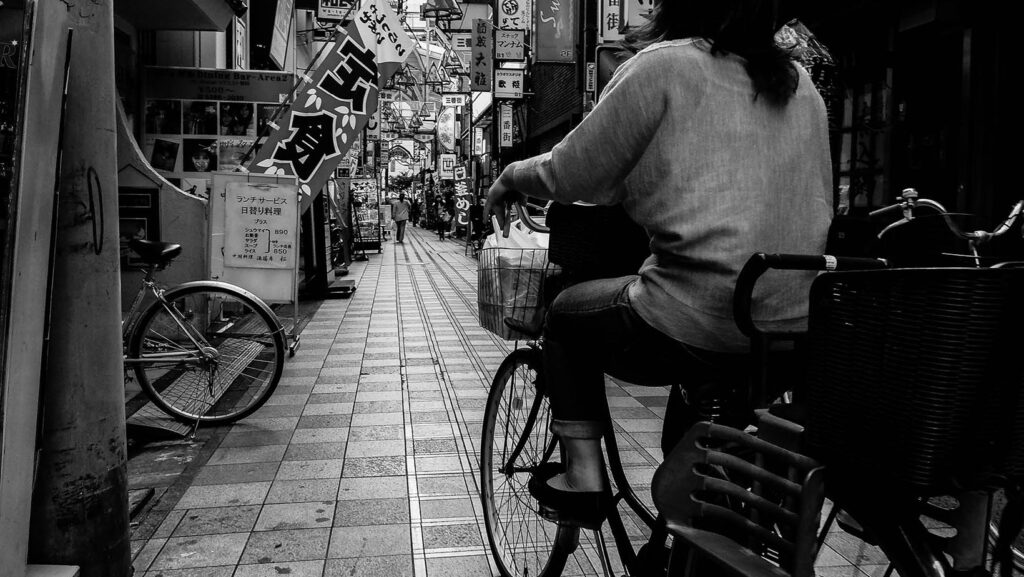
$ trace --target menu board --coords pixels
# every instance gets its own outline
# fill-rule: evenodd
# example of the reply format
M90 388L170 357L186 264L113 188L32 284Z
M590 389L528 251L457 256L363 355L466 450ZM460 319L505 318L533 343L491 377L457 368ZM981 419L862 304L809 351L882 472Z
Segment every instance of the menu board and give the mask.
M225 265L237 267L294 269L297 250L296 242L297 202L294 185L260 184L245 182L229 182L226 187L225 202L225 222L224 253Z
M357 229L357 240L364 248L375 248L379 250L382 242L380 225L381 221L380 199L376 180L371 178L360 178L350 180L350 192L354 208L354 225Z

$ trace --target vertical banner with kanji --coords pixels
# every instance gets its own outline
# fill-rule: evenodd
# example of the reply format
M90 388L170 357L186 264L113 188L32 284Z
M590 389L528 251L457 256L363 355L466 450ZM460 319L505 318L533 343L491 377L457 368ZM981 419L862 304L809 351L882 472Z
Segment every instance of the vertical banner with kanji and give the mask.
M530 0L497 0L496 21L498 28L505 30L529 30L531 19L531 9Z
M377 108L378 86L388 79L404 62L415 46L386 0L366 0L316 70L300 86L293 102L252 161L250 171L281 175L293 175L298 178L305 205L311 198L311 194L321 189L347 151L356 140Z
M490 91L492 87L493 65L493 24L487 19L473 19L473 25L471 74L471 90L476 91Z
M621 17L620 10L622 0L601 0L601 9L598 35L601 42L616 42L623 39L624 35L620 30Z
M575 62L575 37L577 0L537 0L536 9L536 62L561 62L568 63Z
M512 147L513 143L513 118L511 105L507 104L501 104L499 110L499 142L501 147L506 148Z
M473 202L473 195L471 185L472 181L468 177L455 180L454 185L455 191L456 225L464 227L469 225L469 210Z

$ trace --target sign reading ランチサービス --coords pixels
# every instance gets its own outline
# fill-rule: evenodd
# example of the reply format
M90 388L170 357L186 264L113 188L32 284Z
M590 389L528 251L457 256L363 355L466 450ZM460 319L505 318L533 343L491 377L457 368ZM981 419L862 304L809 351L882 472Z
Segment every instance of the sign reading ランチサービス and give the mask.
M351 147L377 107L378 83L383 83L401 66L415 48L415 43L405 32L397 16L385 0L366 0L319 66L299 87L293 103L253 160L249 171L281 175L293 175L298 178L301 192L307 197L322 188L347 150Z

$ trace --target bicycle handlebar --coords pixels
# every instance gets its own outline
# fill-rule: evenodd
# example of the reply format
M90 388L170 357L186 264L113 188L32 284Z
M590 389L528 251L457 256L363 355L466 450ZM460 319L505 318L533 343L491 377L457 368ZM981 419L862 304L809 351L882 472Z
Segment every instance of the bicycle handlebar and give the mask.
M755 324L752 318L752 295L757 281L768 269L788 270L823 271L866 270L886 268L887 262L881 259L853 257L840 257L826 255L774 254L755 253L748 260L738 276L733 297L733 312L736 323L742 333L748 337L753 338L764 334Z
M550 233L550 228L545 225L537 223L529 213L527 209L528 203L517 202L515 206L517 214L524 224L528 228L536 232L545 233Z
M898 210L903 211L903 218L888 225L878 234L878 238L882 238L889 230L915 218L913 213L914 209L922 206L932 209L940 215L951 232L959 238L975 244L981 244L1010 230L1015 221L1022 213L1024 206L1024 201L1018 201L1011 210L1007 218L991 232L982 230L965 232L950 218L952 214L941 203L925 198L919 198L919 194L913 187L902 190L900 201L895 204L870 212L868 218L877 218Z

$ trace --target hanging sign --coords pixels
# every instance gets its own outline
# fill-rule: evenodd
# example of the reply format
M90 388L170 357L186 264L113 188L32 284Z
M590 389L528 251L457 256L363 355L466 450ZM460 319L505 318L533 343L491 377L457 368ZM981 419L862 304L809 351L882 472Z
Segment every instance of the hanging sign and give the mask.
M368 141L375 141L380 140L381 127L379 115L379 110L375 110L369 119L366 125L366 135Z
M621 15L621 0L601 0L601 7L600 22L598 35L601 42L616 42L624 39L624 34L620 31Z
M509 60L522 61L525 57L525 31L521 30L495 30L495 58L499 60Z
M447 152L454 152L455 148L456 131L455 118L455 108L445 108L440 114L436 123L438 139L442 151Z
M513 144L513 117L511 105L506 104L502 104L499 109L499 143L502 148L511 148Z
M585 92L596 92L596 79L597 67L595 62L588 62L586 65L585 88Z
M492 87L493 61L493 25L489 20L481 19L473 19L473 30L471 64L471 90L476 91L491 91Z
M439 174L441 179L446 179L450 180L454 179L454 170L456 162L456 154L441 154L439 160L440 164L439 169Z
M317 19L326 20L345 20L354 10L354 5L358 3L354 0L317 0Z
M630 27L635 28L644 24L649 17L654 7L654 0L621 0L619 8L620 16L620 30L625 30Z
M523 97L523 88L524 70L507 70L501 69L495 71L495 79L494 98L514 98L518 99Z
M300 84L294 101L251 163L250 172L297 176L305 205L312 199L311 194L321 189L343 156L367 124L370 116L377 108L378 82L383 83L401 66L415 47L387 2L382 0L367 0L332 47L317 69Z
M274 63L283 71L286 67L286 61L288 42L293 30L292 25L295 16L294 7L294 0L278 0L277 2L274 22L273 26L269 56Z
M536 30L536 62L559 62L568 63L575 62L575 23L576 0L538 0Z
M505 30L525 30L529 28L531 23L531 11L530 0L499 0L497 3L498 7L496 18L496 22L498 27Z
M464 93L444 93L442 96L441 106L446 107L458 107L465 106L468 100L468 95Z
M454 185L455 191L456 225L465 227L469 225L469 210L473 202L473 195L471 191L471 181L464 177L460 179L457 175Z
M473 153L478 156L483 156L486 152L485 147L487 143L484 137L484 133L482 128L474 128L473 134L474 138L473 149Z

